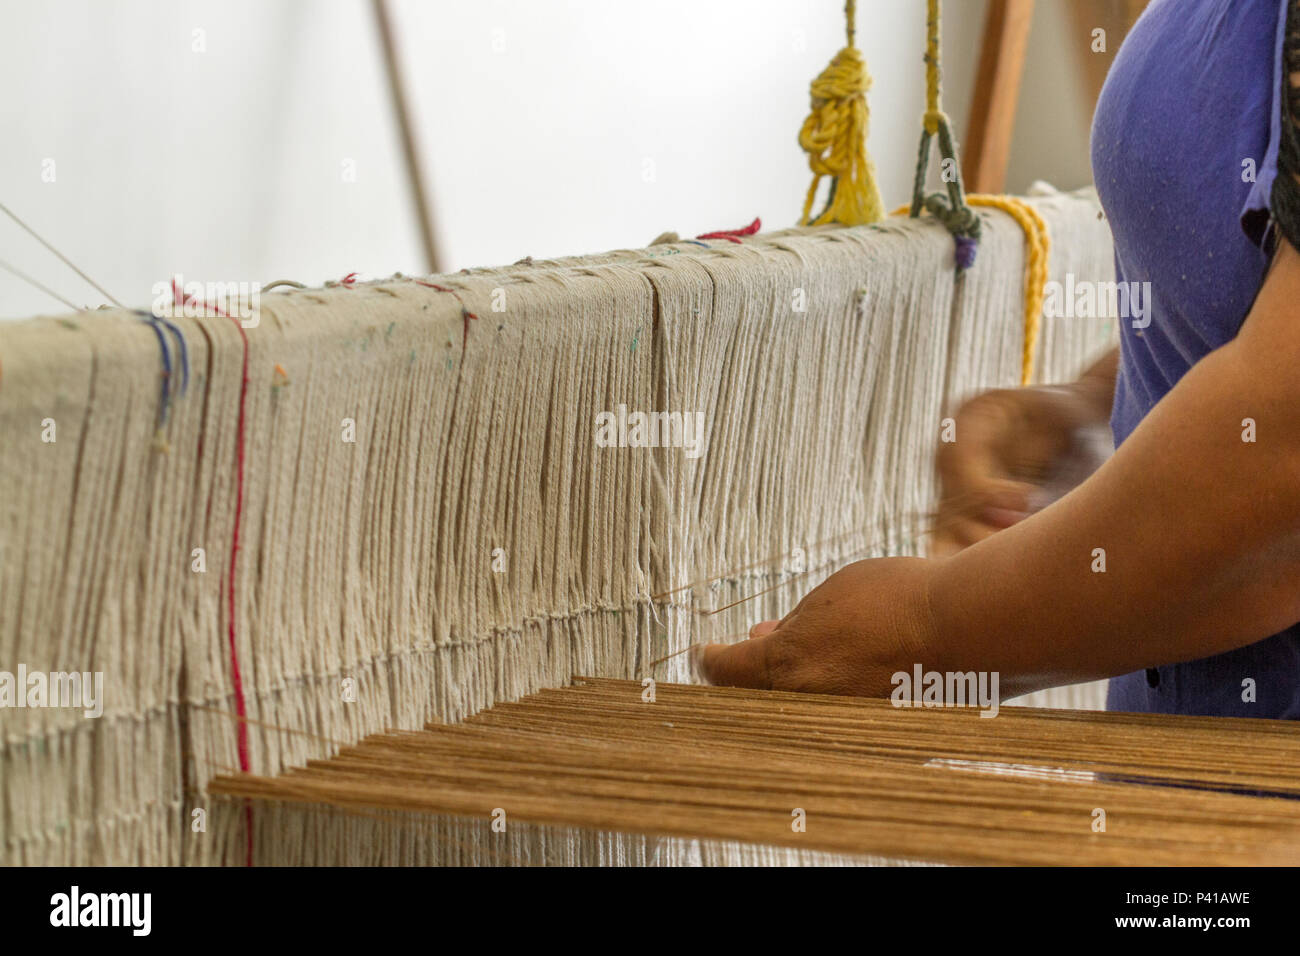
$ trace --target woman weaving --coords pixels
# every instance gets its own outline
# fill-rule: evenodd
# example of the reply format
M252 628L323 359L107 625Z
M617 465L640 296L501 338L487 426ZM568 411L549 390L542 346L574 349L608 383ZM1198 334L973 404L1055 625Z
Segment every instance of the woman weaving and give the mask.
M1114 236L1117 281L1150 283L1149 323L1121 319L1121 345L1070 386L1026 388L979 395L957 411L955 442L941 446L939 528L931 558L882 558L851 563L809 593L783 620L755 625L747 642L703 647L695 660L704 677L717 684L888 697L892 675L919 665L942 672L997 671L1004 698L1056 685L1110 677L1109 709L1300 719L1300 376L1300 88L1300 0L1154 0L1116 56L1096 109L1091 146L1094 180ZM1030 514L1034 479L1069 449L1074 428L1109 419L1117 452L1059 501Z

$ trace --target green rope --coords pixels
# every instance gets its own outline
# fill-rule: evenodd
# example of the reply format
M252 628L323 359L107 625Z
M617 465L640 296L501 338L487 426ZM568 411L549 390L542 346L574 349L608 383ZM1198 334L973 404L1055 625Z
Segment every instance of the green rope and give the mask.
M927 106L916 166L910 216L916 219L924 208L945 226L957 241L957 267L963 269L973 265L975 246L980 234L980 220L966 202L960 170L960 164L947 117L940 109L939 0L929 0L927 19L927 48L924 58L927 68ZM924 194L931 144L937 134L942 169L944 160L951 162L952 178L947 181L947 199L940 193Z

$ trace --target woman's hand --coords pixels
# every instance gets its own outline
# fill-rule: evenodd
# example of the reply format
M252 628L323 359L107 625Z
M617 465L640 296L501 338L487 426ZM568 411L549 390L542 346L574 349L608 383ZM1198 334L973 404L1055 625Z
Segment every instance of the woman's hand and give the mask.
M942 562L900 557L860 561L841 569L812 591L780 622L763 622L752 627L749 639L734 645L707 645L698 649L693 660L701 677L710 683L755 688L887 698L893 690L893 674L911 671L917 663L928 670L946 663L930 602L931 587ZM941 445L938 465L943 489L934 554L951 554L1030 514L1042 501L1044 484L1079 483L1097 466L1077 437L1087 427L1104 425L1110 414L1118 356L1117 349L1103 357L1070 386L991 391L968 401L955 416L956 442ZM956 655L965 667L967 654Z
M1112 352L1092 367L1075 383L1064 386L1044 386L988 391L964 403L954 417L953 441L941 442L935 459L942 488L930 554L937 557L949 556L1030 515L1086 479L1104 461L1105 425L1110 415L1117 354Z
M1002 699L1052 686L1110 677L1173 662L1200 660L1257 642L1300 621L1300 376L1300 340L1294 316L1300 297L1300 253L1284 241L1238 336L1198 361L1143 419L1109 460L1075 490L1027 519L943 560L892 558L857 562L832 576L774 628L759 625L752 639L730 647L704 646L696 657L703 677L721 684L889 696L893 674L917 664L935 672L997 672ZM1253 674L1228 669L1221 677L1234 689ZM1097 375L1098 408L1108 406L1111 391Z
M859 561L842 568L809 593L779 622L765 622L754 627L748 640L732 645L706 645L698 649L694 658L697 671L709 683L732 686L853 696L889 697L893 675L901 670L910 674L914 664L933 665L927 657L933 636L927 595L929 579L936 562L915 558L895 557Z

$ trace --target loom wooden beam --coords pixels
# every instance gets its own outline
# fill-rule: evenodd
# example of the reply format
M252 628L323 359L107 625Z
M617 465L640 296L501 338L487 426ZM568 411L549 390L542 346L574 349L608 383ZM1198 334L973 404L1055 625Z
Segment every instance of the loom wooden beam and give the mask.
M1095 3L1070 5L1072 35L1070 44L1082 59L1084 83L1081 93L1086 116L1092 116L1108 71L1122 42L1148 4L1148 0L1100 0ZM1105 30L1106 50L1099 52L1092 48L1093 31L1099 28Z
M398 122L406 170L428 271L433 275L443 271L423 169L410 115L401 65L394 38L391 19L386 0L373 0L373 9L383 49L384 60L394 112Z
M963 178L968 191L980 193L1003 192L1010 152L1020 85L1032 20L1034 0L990 0L987 14L966 139L963 151Z

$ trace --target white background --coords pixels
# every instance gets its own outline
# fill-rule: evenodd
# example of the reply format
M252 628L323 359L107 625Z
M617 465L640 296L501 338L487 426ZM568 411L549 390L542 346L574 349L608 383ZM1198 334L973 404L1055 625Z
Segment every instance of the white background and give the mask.
M371 10L367 0L6 0L0 3L0 198L126 304L148 307L151 286L180 271L188 280L262 282L289 277L312 285L356 271L367 277L425 271ZM845 42L840 0L400 0L392 5L445 269L644 245L665 229L688 235L744 225L758 215L769 229L794 224L810 177L795 138L808 109L808 84ZM1087 117L1080 101L1078 56L1089 40L1068 27L1059 0L1038 3L1008 188L1021 191L1036 177L1067 189L1087 182ZM858 39L872 74L870 146L887 206L908 199L923 100L924 4L919 0L860 0ZM984 0L949 0L944 9L945 108L963 132L985 8ZM0 222L0 256L82 305L102 299L6 219ZM39 292L0 272L0 318L66 310ZM54 160L55 183L40 178L45 160ZM344 182L343 163L351 160L357 181ZM195 52L197 29L207 50Z

